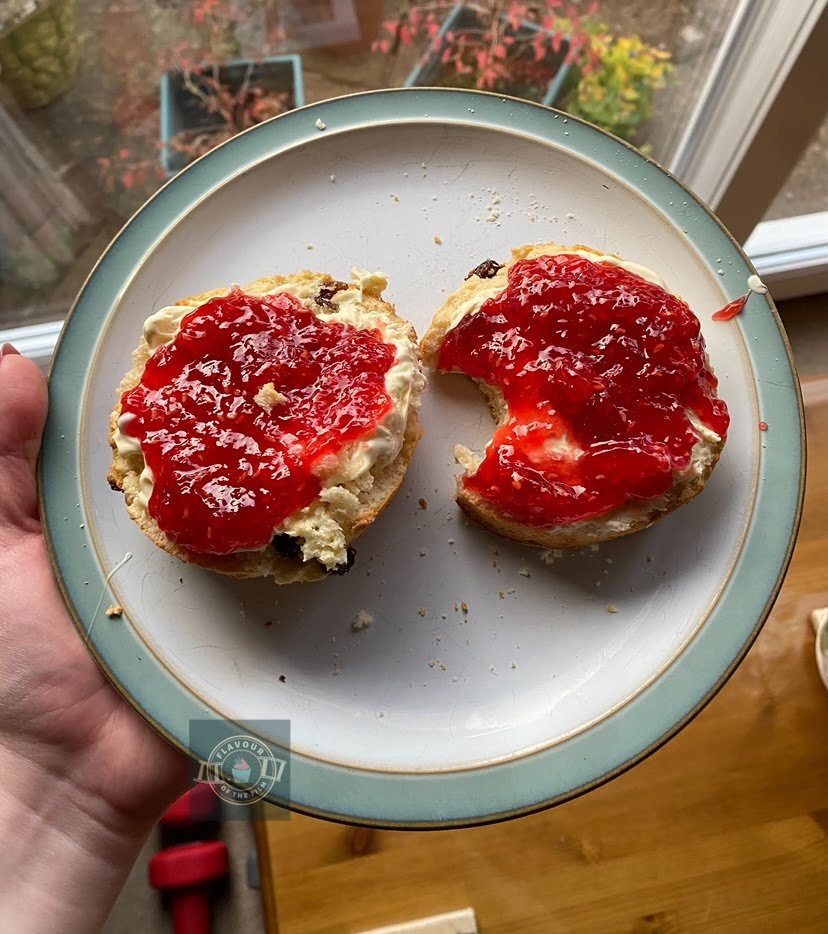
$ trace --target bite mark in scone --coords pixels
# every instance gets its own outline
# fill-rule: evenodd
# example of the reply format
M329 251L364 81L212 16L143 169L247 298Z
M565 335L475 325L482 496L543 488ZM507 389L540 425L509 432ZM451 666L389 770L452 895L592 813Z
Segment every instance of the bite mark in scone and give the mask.
M289 277L266 277L241 290L235 287L210 291L149 316L130 371L117 389L119 400L110 418L110 442L114 452L109 484L124 492L129 515L156 544L182 560L237 577L273 576L279 583L313 580L348 570L354 560L353 541L377 516L399 487L421 433L417 411L424 383L414 331L382 298L385 276L355 270L351 285L308 271Z
M422 342L424 361L438 370L466 373L484 393L497 426L483 455L458 445L454 455L465 471L458 481L457 499L462 508L489 529L514 540L547 548L571 548L612 539L646 527L701 492L719 457L730 422L726 406L718 399L698 320L682 300L668 292L657 274L639 265L580 246L565 247L549 243L516 249L505 266L489 259L475 268L436 314Z

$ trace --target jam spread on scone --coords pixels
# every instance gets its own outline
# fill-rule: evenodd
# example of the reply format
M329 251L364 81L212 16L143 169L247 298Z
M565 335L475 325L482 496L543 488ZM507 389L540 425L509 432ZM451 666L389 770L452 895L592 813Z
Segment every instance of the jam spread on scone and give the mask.
M698 319L683 301L625 269L569 254L520 261L510 268L507 288L465 317L446 335L438 360L439 369L461 372L500 390L508 406L508 420L498 428L479 468L461 482L505 513L530 526L554 527L599 517L634 499L656 498L671 489L675 473L688 470L700 434L690 417L724 439L729 423L727 407L715 394L717 381L708 364Z
M132 414L124 429L140 441L142 454L155 479L148 509L158 525L176 543L196 553L218 555L262 548L270 543L276 529L293 512L310 504L321 491L321 482L315 471L350 444L370 435L392 407L384 377L395 361L395 347L384 342L380 332L359 329L341 322L322 320L286 293L251 297L236 289L228 295L212 299L186 315L175 339L159 348L148 361L139 385L122 396L122 414Z

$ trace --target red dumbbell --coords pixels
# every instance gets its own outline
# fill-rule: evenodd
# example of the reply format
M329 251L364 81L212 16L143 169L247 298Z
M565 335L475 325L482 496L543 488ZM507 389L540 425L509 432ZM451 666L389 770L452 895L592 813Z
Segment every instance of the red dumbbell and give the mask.
M210 841L181 844L162 851L154 856L149 862L149 880L152 888L171 893L174 934L210 934L210 908L208 884L229 874L227 846L221 841Z
M194 824L217 820L219 811L219 799L208 783L199 783L189 790L175 801L168 809L159 821L160 826L166 829L190 827Z

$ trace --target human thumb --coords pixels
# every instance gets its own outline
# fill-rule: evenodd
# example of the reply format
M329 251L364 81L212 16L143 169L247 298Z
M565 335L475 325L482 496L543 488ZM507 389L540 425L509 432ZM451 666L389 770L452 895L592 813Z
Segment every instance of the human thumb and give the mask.
M10 344L4 344L0 350L0 524L23 525L37 515L35 466L48 406L46 383L40 370L34 362L21 356Z

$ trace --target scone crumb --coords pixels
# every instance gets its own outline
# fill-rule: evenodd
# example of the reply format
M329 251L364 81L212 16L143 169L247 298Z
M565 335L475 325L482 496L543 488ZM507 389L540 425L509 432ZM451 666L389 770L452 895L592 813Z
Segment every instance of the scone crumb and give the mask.
M502 600L505 599L505 596L503 591L498 591L498 599Z
M469 612L469 608L467 602L463 600L460 604L460 608L462 612L466 614Z
M123 613L123 607L120 605L110 605L106 611L106 617L112 618L121 617Z
M616 614L619 612L618 608L611 604L608 604L606 608L607 612L608 613L612 614Z
M263 385L259 391L254 395L254 401L269 414L275 406L285 404L288 400L286 396L280 392L276 390L273 383L270 382Z
M331 182L335 184L336 178L335 174L331 174L329 177Z
M440 236L436 235L434 235L433 240L434 243L438 245L442 245L442 240Z
M315 125L317 129L321 131L326 129L326 125L321 119L317 118L315 122Z
M510 668L512 669L516 669L517 667L515 660L510 663Z
M426 610L423 606L418 609L418 614L421 618L426 616Z
M352 631L357 632L365 629L371 626L374 621L374 617L364 609L360 609L356 615L352 622Z
M424 498L420 497L418 501L419 509L423 510L427 509L427 502Z
M531 572L526 568L521 568L518 572L520 576L527 578L531 578Z
M424 557L428 555L428 549L422 546L419 550L419 555L420 557Z

